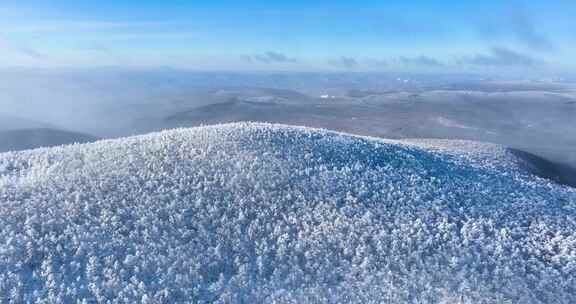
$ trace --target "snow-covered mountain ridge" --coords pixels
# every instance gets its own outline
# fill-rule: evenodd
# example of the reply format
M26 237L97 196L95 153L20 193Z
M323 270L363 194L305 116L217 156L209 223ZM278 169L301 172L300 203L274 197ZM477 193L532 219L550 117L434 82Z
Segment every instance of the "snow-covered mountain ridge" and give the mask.
M241 123L169 131L95 143L0 154L0 301L89 302L215 302L230 303L393 302L572 303L576 301L576 191L531 175L513 155L500 146L459 141L391 141L281 125Z

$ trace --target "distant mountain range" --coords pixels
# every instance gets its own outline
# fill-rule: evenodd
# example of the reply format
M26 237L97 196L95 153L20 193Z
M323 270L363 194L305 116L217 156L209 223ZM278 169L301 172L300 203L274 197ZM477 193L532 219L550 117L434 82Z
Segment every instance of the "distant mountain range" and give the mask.
M80 133L44 128L39 128L35 129L20 129L0 131L0 152L17 151L45 147L50 147L75 143L84 143L97 141L99 139L93 136Z

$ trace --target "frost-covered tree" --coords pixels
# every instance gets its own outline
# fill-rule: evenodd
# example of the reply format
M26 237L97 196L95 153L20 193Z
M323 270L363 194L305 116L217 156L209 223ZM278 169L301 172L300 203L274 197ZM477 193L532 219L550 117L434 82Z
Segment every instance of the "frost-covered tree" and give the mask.
M447 303L576 303L576 191L530 175L504 147L464 142L399 142L351 136L319 130L262 124L235 124L176 130L125 139L15 153L0 154L0 303Z

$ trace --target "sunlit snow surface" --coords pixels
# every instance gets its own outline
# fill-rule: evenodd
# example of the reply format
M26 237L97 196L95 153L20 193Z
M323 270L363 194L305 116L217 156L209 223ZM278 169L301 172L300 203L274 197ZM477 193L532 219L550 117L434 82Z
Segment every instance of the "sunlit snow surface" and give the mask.
M38 301L49 303L103 302L154 303L194 302L251 303L437 303L576 303L576 191L530 175L503 147L466 142L420 141L394 142L288 126L244 123L170 131L91 144L0 154L0 303Z

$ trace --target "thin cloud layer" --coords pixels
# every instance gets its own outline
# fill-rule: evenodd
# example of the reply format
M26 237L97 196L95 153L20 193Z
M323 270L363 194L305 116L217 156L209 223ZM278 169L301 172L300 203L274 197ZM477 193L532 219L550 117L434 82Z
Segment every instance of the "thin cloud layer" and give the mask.
M397 60L401 63L408 66L414 66L435 67L440 67L445 65L440 61L432 57L421 55L422 56L412 57L401 57Z
M356 68L359 64L358 60L352 57L342 56L342 57L332 60L329 61L329 64L333 66L341 68L352 69Z
M38 60L44 59L44 55L35 49L26 45L7 40L0 36L0 50L5 50L16 53L23 56Z
M467 58L463 58L460 63L473 65L486 66L530 67L539 65L543 64L543 62L526 54L524 54L508 49L499 47L495 47L491 49L490 54L478 54L472 57Z
M533 51L542 52L548 52L556 50L557 47L548 34L542 30L542 25L529 14L525 7L519 4L512 6L501 16L491 20L483 20L478 25L478 29L479 33L485 40L493 42L496 40L507 41L513 41L523 47L528 48Z
M388 60L384 59L380 59L368 58L370 59L366 59L364 62L367 66L374 67L388 67L389 65L389 64Z
M299 61L295 58L293 58L281 53L273 51L268 51L264 53L246 56L244 58L246 61L254 63L264 63L268 64L277 63L296 63Z
M536 23L521 7L512 14L510 19L512 24L512 29L518 40L527 46L534 50L542 51L546 51L553 50L554 46L549 37L542 32L538 31Z

